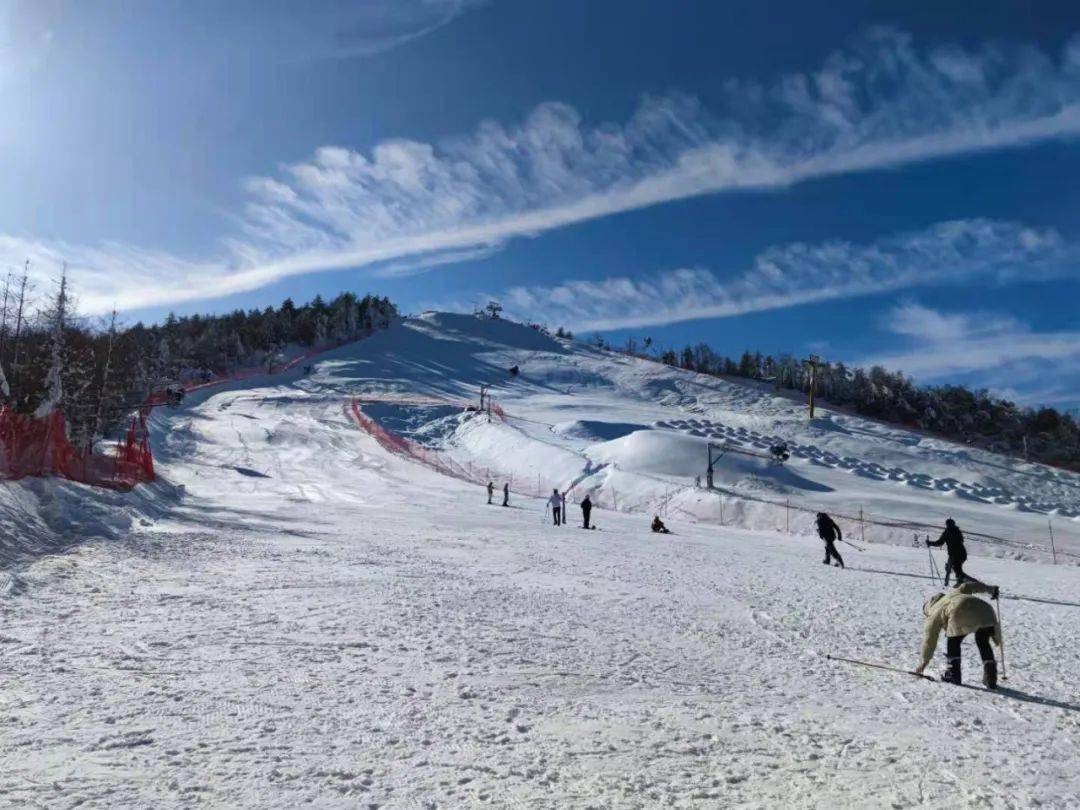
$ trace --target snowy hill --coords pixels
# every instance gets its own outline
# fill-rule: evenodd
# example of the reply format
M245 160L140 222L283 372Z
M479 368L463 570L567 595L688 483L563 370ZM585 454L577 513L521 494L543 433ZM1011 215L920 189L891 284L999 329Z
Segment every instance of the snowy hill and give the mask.
M1048 519L1063 563L1080 551L1080 477L972 450L827 410L811 424L799 404L760 390L552 339L512 323L430 312L321 357L312 368L198 392L183 408L155 414L153 440L163 481L96 510L125 517L62 555L20 555L16 587L0 598L4 733L0 737L0 795L15 806L450 807L1069 807L1080 792L1077 567L1048 564ZM995 694L835 663L826 653L911 668L918 658L923 603L934 590L926 548L911 548L912 523L939 524L949 515L986 541L970 543L972 574L1000 585L1010 687ZM865 517L840 523L866 550L840 546L849 568L823 567L821 542L809 534L813 509ZM580 531L574 505L569 527L553 528L538 497L553 487L568 488L571 503L591 493L598 531ZM729 449L715 470L716 492L697 487L709 441L760 454L779 438L793 451L785 465ZM411 442L412 456L391 451L360 429L351 405L380 427ZM512 481L511 508L489 507L479 483ZM506 418L468 410L485 384ZM677 534L653 536L646 525L655 511ZM965 649L967 678L978 682L974 649Z
M439 452L479 480L509 481L513 490L536 495L571 488L572 501L588 493L596 504L622 511L658 512L672 521L706 521L811 534L813 513L819 510L865 519L840 521L849 535L875 542L912 543L914 535L935 534L947 516L956 519L972 538L973 553L1050 558L1049 521L1053 521L1057 550L1080 553L1080 475L1020 462L823 408L811 424L802 405L758 388L707 377L545 336L511 322L428 312L324 361L298 388L310 395L359 398L367 414L384 427ZM483 383L507 415L494 421L461 411L461 402L475 402ZM695 478L704 482L708 443L729 447L714 470L715 493L695 487ZM793 457L784 465L769 463L767 449L783 441ZM506 371L514 365L521 370L515 378Z

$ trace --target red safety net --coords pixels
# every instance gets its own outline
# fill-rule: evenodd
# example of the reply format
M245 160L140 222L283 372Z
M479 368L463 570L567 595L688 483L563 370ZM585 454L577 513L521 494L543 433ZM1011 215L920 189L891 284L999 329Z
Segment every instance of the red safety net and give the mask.
M16 413L6 406L0 409L0 479L15 480L30 476L56 476L91 485L125 490L154 479L153 463L144 418L141 413L133 419L125 437L118 442L114 456L75 449L69 441L63 416L58 410L42 418Z
M481 467L458 462L445 453L428 449L415 442L388 430L362 411L359 400L353 398L348 405L348 413L358 426L373 437L384 449L422 464L444 474L469 482L482 484L494 477L509 481L511 489L520 494L539 496L551 490L538 480L534 489L533 482L519 479L515 482L513 476L501 474L491 467ZM372 395L364 400L384 403L391 401L399 403L429 405L433 404L458 405L464 408L473 407L466 404L423 397L384 395ZM505 420L504 409L490 402L489 414Z

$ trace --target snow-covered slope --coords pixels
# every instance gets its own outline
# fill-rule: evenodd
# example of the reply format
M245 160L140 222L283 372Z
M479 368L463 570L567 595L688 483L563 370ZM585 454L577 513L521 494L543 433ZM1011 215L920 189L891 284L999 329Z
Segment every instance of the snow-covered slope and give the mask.
M904 547L902 533L867 524L865 552L841 546L848 570L828 568L801 512L791 513L791 535L781 531L786 511L750 498L936 521L945 515L1004 538L1033 537L1052 515L1058 545L1076 551L1076 477L995 457L834 413L809 426L797 405L766 393L552 340L512 324L432 313L325 356L313 370L202 392L182 408L154 416L154 441L166 491L147 495L157 511L126 498L132 524L19 568L19 586L0 598L0 806L333 808L956 807L1071 807L1080 791L1079 600L1077 567L995 556L1013 546L973 546L972 573L1000 585L1010 687L995 695L829 661L828 654L912 667L918 657L922 602L933 592L927 550ZM525 491L576 482L570 497L594 493L596 531L550 525L541 500L513 495L511 509L488 505L482 488L386 450L349 417L354 396L369 416L481 477L491 467ZM722 528L718 494L694 488L712 432L752 447L776 435L798 452L784 468L741 454L725 454L716 482L726 490ZM508 419L490 421L446 404L474 397L487 382ZM676 535L654 536L646 527L654 510L663 510ZM977 683L977 660L967 640L966 675Z
M386 427L442 451L479 477L488 474L532 494L573 486L573 498L589 492L594 502L622 510L657 511L674 520L700 520L810 534L815 510L864 517L864 522L841 521L848 533L873 542L911 543L916 532L925 537L951 516L977 541L980 534L1003 541L973 542L973 553L1049 558L1051 521L1057 549L1080 554L1080 475L1010 459L823 408L811 424L801 404L756 387L715 379L543 336L513 323L431 312L360 344L346 359L324 363L310 385L344 394L395 394L401 402L368 406L368 413ZM470 418L407 401L418 396L476 400L479 385L486 383L509 417L504 421ZM714 471L715 493L695 486L695 479L705 480L708 443L729 446ZM782 466L762 458L779 441L787 444L793 457ZM506 370L516 364L521 372L512 378Z

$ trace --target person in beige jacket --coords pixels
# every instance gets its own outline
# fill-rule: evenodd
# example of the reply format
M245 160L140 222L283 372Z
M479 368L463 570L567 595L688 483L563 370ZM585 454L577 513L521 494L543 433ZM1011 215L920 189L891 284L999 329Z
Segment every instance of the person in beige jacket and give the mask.
M997 666L990 640L1001 646L1001 632L997 616L992 605L973 594L986 592L996 599L999 589L974 580L968 580L948 594L937 593L924 604L923 611L926 617L921 662L914 672L922 674L933 656L941 630L946 631L948 667L941 679L961 685L961 643L967 635L973 633L984 665L983 683L992 690L997 686Z

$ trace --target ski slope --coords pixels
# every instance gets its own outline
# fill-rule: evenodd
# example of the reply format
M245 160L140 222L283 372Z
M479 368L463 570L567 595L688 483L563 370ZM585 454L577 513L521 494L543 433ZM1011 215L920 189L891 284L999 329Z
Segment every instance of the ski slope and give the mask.
M430 313L323 357L309 376L296 372L202 392L180 409L155 415L153 440L163 481L114 503L80 509L72 499L98 497L79 488L64 493L65 515L120 514L108 526L56 546L26 539L4 569L11 585L0 599L0 807L613 807L1072 807L1080 793L1079 568L1048 563L1039 530L1053 519L1058 552L1077 551L1077 478L832 412L810 425L796 403L762 391L546 338L514 324ZM826 567L806 516L764 502L779 500L936 522L944 517L1032 547L971 543L971 573L1001 586L1009 687L996 695L828 661L829 654L911 667L918 661L922 602L934 591L926 548L911 548L908 532L867 524L865 552L841 545L848 569ZM375 420L482 479L489 468L523 492L571 485L570 500L592 493L597 531L583 531L573 504L570 527L550 527L542 500L513 493L510 508L487 506L482 487L387 451L349 417L353 399ZM782 468L739 454L727 454L715 477L725 496L695 488L707 442L775 437L788 441L796 456ZM452 403L474 399L479 383L489 383L506 420L465 412ZM9 488L4 508L32 513L37 503ZM658 510L677 534L654 536L646 527ZM964 674L977 684L977 655L968 639Z

